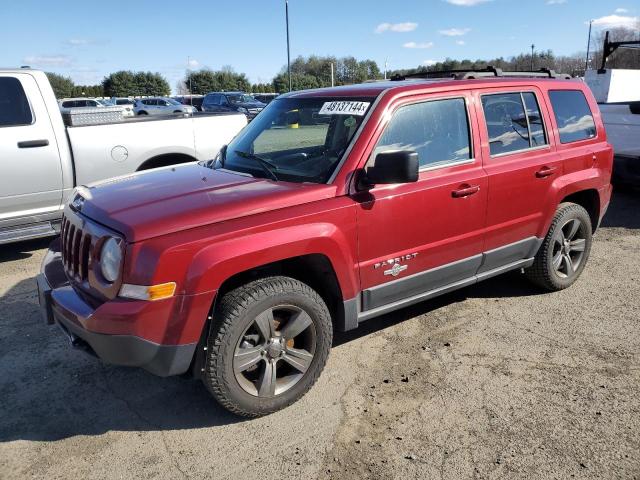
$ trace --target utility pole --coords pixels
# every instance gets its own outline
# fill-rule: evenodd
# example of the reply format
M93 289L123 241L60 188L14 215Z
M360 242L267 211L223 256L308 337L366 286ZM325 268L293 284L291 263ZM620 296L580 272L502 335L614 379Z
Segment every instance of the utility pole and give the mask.
M287 61L288 73L289 91L292 92L292 78L291 74L290 53L290 48L289 25L289 13L288 0L285 0L286 27L287 45Z
M331 87L333 87L335 86L334 77L334 66L333 62L330 63L331 67Z
M534 69L534 52L535 46L533 43L531 46L531 71L535 70Z
M188 74L189 85L188 90L189 88L190 102L191 106L193 106L193 94L192 89L190 65L191 65L190 60L190 56L188 56L187 65L187 76Z
M388 59L385 58L384 69L384 79L387 80L387 75L388 63Z
M585 63L585 76L589 65L590 49L591 41L592 27L593 21L592 19L589 23L588 43L587 47L587 51Z

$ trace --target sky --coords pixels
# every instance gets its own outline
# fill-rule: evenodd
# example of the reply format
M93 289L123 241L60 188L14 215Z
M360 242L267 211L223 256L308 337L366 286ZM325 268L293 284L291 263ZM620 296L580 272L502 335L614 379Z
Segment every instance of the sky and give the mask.
M81 0L0 0L0 67L25 65L70 76L78 85L100 83L106 74L119 70L148 70L162 73L174 88L188 69L232 67L238 72L245 72L252 82L268 82L287 65L284 0L191 0L182 2L159 0L115 0L103 1ZM529 51L533 43L538 51L550 49L559 55L586 51L589 19L597 30L617 25L632 26L640 20L640 2L634 0L396 0L392 2L368 0L289 0L291 56L330 55L374 59L383 70L386 61L389 69L414 67L448 58L465 59L507 57Z

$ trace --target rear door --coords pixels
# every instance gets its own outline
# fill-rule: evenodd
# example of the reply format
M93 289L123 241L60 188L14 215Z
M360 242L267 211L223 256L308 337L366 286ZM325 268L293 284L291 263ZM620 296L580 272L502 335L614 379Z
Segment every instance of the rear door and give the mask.
M35 222L44 214L57 211L61 205L63 183L61 163L51 122L36 81L30 74L0 74L0 227L11 219L22 216L25 223Z
M387 305L421 298L428 292L467 282L471 284L482 259L487 187L486 176L473 145L479 140L471 111L471 96L463 92L450 96L445 95L406 99L394 108L389 121L380 135L369 157L369 165L377 153L389 150L412 150L418 152L421 169L417 183L378 186L353 196L359 203L357 214L359 236L359 263L362 291L362 310L372 312Z
M548 128L551 124L549 115L544 106L542 92L533 87L492 89L476 93L482 137L482 155L484 168L488 176L487 233L485 250L487 254L481 273L528 258L534 254L544 234L549 198L555 198L553 181L562 175L562 163L549 139Z

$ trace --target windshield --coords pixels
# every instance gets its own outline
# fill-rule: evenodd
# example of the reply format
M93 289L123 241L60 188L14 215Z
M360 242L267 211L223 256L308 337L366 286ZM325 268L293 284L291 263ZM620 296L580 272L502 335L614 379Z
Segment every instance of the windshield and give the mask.
M330 178L361 124L374 99L370 98L345 99L333 98L279 98L270 103L221 153L215 163L215 168L221 168L250 174L254 176L294 182L326 183Z
M252 96L243 94L237 95L239 94L234 94L236 95L227 95L227 98L229 102L234 104L239 103L252 103L256 101Z
M173 99L169 98L165 99L169 104L174 105L182 105L179 102Z

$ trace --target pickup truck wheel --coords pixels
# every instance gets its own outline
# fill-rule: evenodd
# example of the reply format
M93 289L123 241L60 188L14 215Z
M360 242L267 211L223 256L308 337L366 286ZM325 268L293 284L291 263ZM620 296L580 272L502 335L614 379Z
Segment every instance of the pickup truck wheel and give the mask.
M590 216L582 206L571 203L564 203L559 206L550 228L535 258L533 265L524 272L534 284L551 291L559 291L572 285L578 278L582 272L589 257L592 241L592 232Z
M320 296L306 284L288 277L268 277L247 284L228 293L221 299L215 312L207 347L207 354L203 381L220 404L235 414L248 417L255 417L268 414L288 406L302 397L316 381L324 367L329 354L332 341L332 325L329 311Z

